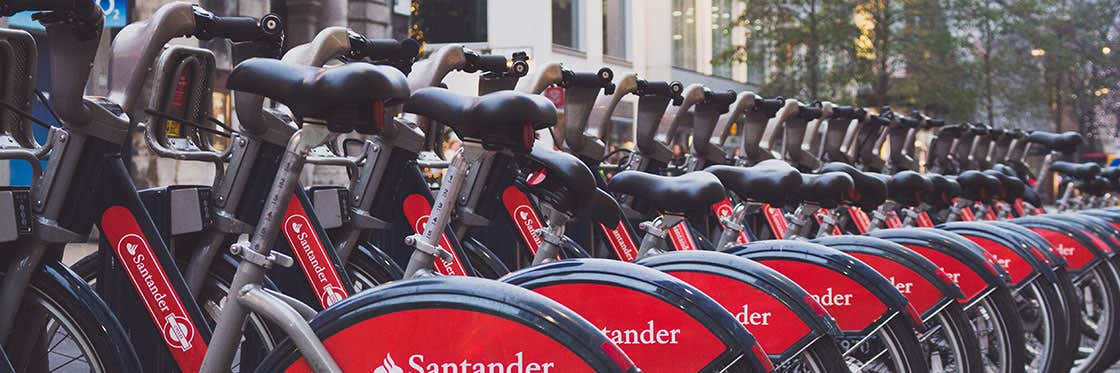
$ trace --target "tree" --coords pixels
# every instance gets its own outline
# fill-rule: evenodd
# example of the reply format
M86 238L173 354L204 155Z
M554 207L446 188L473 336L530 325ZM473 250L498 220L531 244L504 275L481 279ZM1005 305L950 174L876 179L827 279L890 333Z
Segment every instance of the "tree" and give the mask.
M718 55L714 62L723 63L734 60L742 61L748 58L764 58L772 71L762 87L765 91L786 94L793 94L812 100L844 94L843 89L836 89L849 81L852 73L849 62L854 58L855 48L851 42L858 32L850 16L854 2L850 0L795 0L783 1L751 0L747 2L746 11L737 18L736 24L748 30L747 37L753 48L743 45L736 46Z

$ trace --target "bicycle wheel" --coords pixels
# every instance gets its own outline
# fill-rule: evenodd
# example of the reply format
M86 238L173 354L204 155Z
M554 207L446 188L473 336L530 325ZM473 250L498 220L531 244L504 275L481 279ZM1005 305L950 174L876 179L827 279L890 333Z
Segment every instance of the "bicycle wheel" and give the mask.
M250 314L246 323L242 344L235 357L231 372L248 371L253 371L256 364L264 358L285 337L277 326L271 325L258 315ZM229 293L229 287L236 269L232 263L226 262L213 265L200 293L196 298L209 326L213 327L221 312L221 306ZM85 257L71 265L71 269L92 286L96 284L99 267L100 254L96 252Z
M929 367L926 363L922 354L923 348L913 329L900 313L884 324L871 334L852 345L844 356L850 370L862 372L884 372L915 373L930 372Z
M1008 289L1001 288L993 291L989 294L965 308L965 313L979 341L979 352L986 371L999 372L1025 372L1026 358L1025 340L1022 321L1016 309L1016 305Z
M781 371L795 373L846 373L851 371L847 365L842 352L834 341L830 339L822 338L809 346L794 358L791 359L782 366L775 367L775 371Z
M125 333L108 308L96 295L93 290L81 283L73 273L66 273L66 268L48 268L36 272L32 278L17 315L17 322L7 345L7 354L17 372L137 372L141 369L135 353L127 346ZM74 281L64 282L60 279L64 276L72 276Z
M1117 295L1120 290L1117 285L1115 268L1107 261L1090 269L1074 280L1082 308L1080 322L1081 342L1073 362L1073 370L1087 372L1104 371L1115 359L1120 347L1117 329L1117 312L1120 300Z
M372 251L367 249L361 245L355 247L353 252L345 263L345 267L353 284L354 290L354 294L387 282L400 279L402 275L401 269L394 264L389 257L375 257Z
M920 332L919 339L922 345L931 372L980 372L984 370L979 351L979 342L975 335L962 307L956 302L949 304L930 319L925 322L926 330Z
M1031 371L1040 371L1047 372L1068 370L1068 364L1070 357L1067 344L1069 333L1068 315L1060 298L1059 290L1053 282L1038 278L1017 291L1013 295L1019 314L1023 322L1026 352L1026 370Z

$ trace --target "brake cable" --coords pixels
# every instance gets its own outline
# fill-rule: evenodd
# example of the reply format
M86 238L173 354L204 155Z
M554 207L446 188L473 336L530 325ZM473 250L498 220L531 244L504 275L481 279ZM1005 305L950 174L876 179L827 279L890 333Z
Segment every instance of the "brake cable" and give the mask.
M228 133L210 128L199 123L194 122L169 113L157 111L152 109L145 109L144 113L162 119L172 120L196 129L200 131L227 138L231 138L233 134L238 134L238 131L232 129L217 119L210 116L207 116L206 120L215 124L224 129L228 130Z

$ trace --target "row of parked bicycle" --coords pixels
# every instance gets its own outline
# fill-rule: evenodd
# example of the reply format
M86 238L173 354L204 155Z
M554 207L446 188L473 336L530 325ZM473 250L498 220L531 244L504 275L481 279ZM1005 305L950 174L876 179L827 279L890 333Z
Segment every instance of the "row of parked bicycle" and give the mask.
M527 54L487 55L456 45L443 46L418 62L417 42L369 39L344 28L325 28L312 42L283 51L282 18L218 17L196 5L176 1L120 31L111 46L109 96L83 97L104 17L92 0L0 0L0 16L31 10L46 27L51 78L49 97L35 88L36 41L25 31L0 29L0 158L29 162L36 176L31 187L0 187L0 371L156 371L579 372L716 372L793 371L949 372L1104 371L1120 357L1120 211L1113 208L1120 169L1067 162L1081 142L1079 135L997 129L892 112L731 92L598 72L573 72L558 64L539 64L531 74ZM214 164L214 185L174 185L137 190L127 165L134 133L142 133L149 150L162 157ZM237 63L223 84L233 92L238 125L235 129L210 116L212 94L220 83L212 51L168 43L176 37L229 40ZM608 152L615 108L630 95L637 96L635 151ZM303 186L298 178L305 164L345 167L351 180L348 186ZM84 242L97 227L100 250L70 266L61 263L66 244ZM464 142L448 161L425 156L447 126ZM460 95L440 86L455 71L478 74L478 96ZM557 108L540 93L552 86L564 87L563 126L557 126ZM1054 211L1043 211L1039 194L1054 186L1058 175L1063 192ZM923 165L914 159L917 132L933 131ZM438 192L428 189L424 168L445 168ZM57 127L29 113L37 100L49 108ZM1036 173L1025 161L1029 153L1046 153ZM35 140L33 124L50 128L45 143ZM674 144L688 148L685 163L674 162Z

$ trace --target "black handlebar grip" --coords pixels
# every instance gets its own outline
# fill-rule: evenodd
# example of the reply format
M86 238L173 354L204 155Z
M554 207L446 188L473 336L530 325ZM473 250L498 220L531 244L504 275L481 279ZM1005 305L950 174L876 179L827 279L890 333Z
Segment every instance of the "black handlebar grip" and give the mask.
M890 115L886 114L877 114L869 116L868 120L868 124L880 126L889 126L891 123Z
M263 28L259 25L257 19L250 17L214 17L208 28L207 33L215 37L225 38L235 42L252 41L270 35L265 33Z
M807 121L818 119L822 116L822 109L817 106L812 106L798 105L797 117Z
M10 16L16 13L24 11L62 11L74 9L79 1L92 2L92 0L8 0L4 1L0 1L0 15L5 16Z
M509 72L510 67L508 59L505 56L488 54L476 54L472 61L468 61L472 64L473 70L490 73L503 74Z
M663 96L671 99L675 105L680 105L683 101L682 95L684 87L680 82L676 81L669 82L663 81L659 81L637 80L637 88L634 92L635 95L642 96Z
M921 120L917 117L913 116L898 116L899 123L899 127L904 128L917 128L921 124Z
M925 128L937 128L945 126L948 123L943 119L927 119L925 123Z
M991 127L984 124L974 123L970 123L967 129L967 133L973 135L987 135L990 133Z
M766 113L768 116L772 116L785 105L785 98L781 97L776 97L771 99L764 99L758 100L753 108L754 111Z
M564 88L571 87L602 88L606 94L614 94L615 85L612 82L614 75L613 71L605 67L594 73L579 73L564 69L562 71L562 80L560 84Z
M946 137L953 138L960 137L966 130L965 125L959 124L953 125L947 125L940 128L936 134L940 137Z
M252 17L220 17L198 6L193 7L196 20L194 36L199 39L206 40L214 38L228 39L234 42L244 42L261 40L279 37L283 32L283 22L276 14L269 14L259 20Z
M733 103L737 97L737 93L732 90L728 90L724 92L712 92L705 90L705 103L716 105L725 109Z
M860 119L866 116L866 111L862 108L855 107L849 106L833 106L832 109L832 113L831 118L844 119Z
M368 58L372 60L398 60L411 61L415 59L419 53L421 46L416 40L410 39L405 39L400 41L393 39L367 39L359 35L356 35L361 38L356 41L359 45L352 46L353 53L351 57ZM353 37L352 38L352 44L356 43Z

